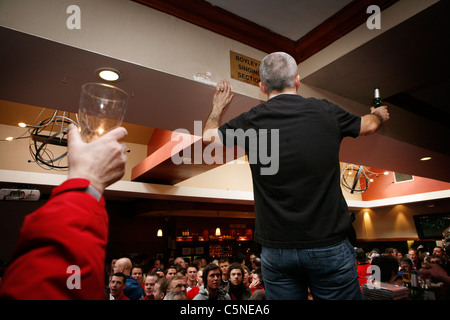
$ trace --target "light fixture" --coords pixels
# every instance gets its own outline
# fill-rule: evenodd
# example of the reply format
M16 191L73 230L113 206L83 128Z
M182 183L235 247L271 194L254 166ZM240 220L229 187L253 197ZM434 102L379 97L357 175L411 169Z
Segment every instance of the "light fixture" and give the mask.
M382 174L387 175L390 173L387 171L386 171Z
M215 235L216 236L221 236L221 232L220 228L216 228Z
M122 77L121 73L119 70L112 68L108 68L104 67L106 68L100 68L96 70L96 75L103 80L110 82L115 82L119 81Z
M18 123L18 126L22 128L26 128L27 126L27 124L22 122Z
M13 141L14 139L14 137L8 137L4 139L7 141Z
M162 229L158 229L157 233L157 237L162 237L163 235Z
M427 157L423 157L419 160L423 161L427 161L432 159L432 157L426 156Z

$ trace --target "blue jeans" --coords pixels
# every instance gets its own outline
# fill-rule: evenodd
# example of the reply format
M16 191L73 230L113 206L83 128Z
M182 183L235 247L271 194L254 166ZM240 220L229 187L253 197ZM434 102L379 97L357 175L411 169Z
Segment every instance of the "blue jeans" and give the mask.
M262 253L261 257L262 265L262 273L267 300L306 300L309 287L314 300L361 300L362 298L357 276L357 270L354 249L347 239L341 243L332 246L309 249L279 249L266 247L262 247Z

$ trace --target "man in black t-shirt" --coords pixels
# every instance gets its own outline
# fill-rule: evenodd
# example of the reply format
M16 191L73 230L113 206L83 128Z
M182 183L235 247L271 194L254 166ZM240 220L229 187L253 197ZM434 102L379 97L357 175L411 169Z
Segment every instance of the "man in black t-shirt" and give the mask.
M262 245L262 269L267 299L306 299L308 287L315 299L361 299L357 277L354 250L346 238L351 224L347 205L340 187L339 147L343 137L356 137L373 133L390 117L385 106L371 109L371 113L361 117L350 113L329 101L303 97L297 94L300 83L296 61L286 53L277 52L266 56L260 64L261 90L268 98L268 100L220 126L220 120L223 110L233 100L230 84L224 79L217 84L212 111L204 127L203 138L204 143L222 144L228 147L239 146L245 150L248 157L252 174L255 206L255 240Z

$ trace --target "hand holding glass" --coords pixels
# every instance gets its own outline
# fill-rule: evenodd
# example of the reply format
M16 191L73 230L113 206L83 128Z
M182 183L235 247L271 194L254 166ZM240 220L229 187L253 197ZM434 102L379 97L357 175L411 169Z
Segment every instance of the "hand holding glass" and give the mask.
M117 127L121 126L125 114L128 98L128 94L121 89L111 85L99 83L87 83L82 86L78 116L80 132L83 141L88 142L93 141L107 132Z

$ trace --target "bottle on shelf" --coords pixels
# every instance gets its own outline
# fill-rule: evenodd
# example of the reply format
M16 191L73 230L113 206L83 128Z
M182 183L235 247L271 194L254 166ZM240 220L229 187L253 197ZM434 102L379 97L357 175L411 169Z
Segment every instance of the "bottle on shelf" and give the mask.
M376 87L375 90L374 96L373 107L377 108L383 105L383 104L382 100L380 96L380 91L379 87Z

